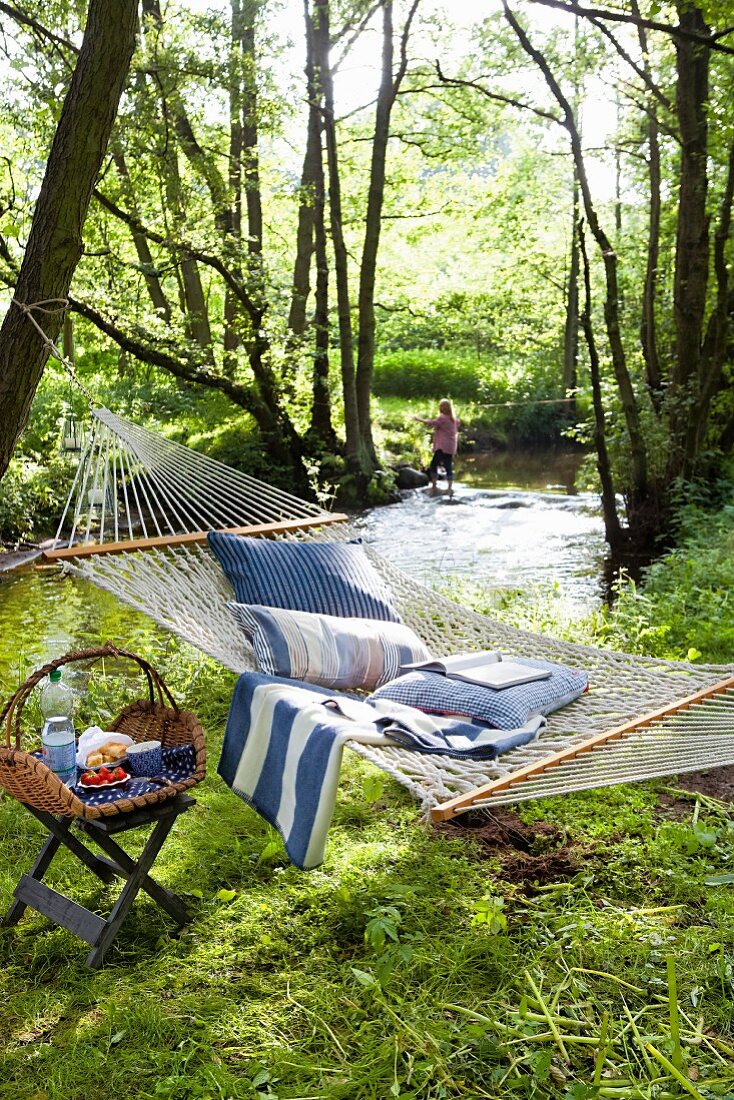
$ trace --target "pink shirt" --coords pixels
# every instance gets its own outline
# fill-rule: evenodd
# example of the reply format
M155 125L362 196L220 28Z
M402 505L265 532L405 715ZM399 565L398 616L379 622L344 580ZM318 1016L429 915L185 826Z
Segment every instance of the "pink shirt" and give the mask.
M433 436L433 449L442 451L446 454L454 455L457 451L457 439L460 420L454 420L441 412L436 418L427 420L426 424L434 429Z

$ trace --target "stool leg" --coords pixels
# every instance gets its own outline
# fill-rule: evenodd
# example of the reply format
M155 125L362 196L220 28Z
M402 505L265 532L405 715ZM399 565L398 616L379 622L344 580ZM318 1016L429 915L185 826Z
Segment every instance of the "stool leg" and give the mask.
M71 818L56 817L47 812L38 810L29 806L29 810L45 827L56 838L91 871L104 882L111 883L115 881L116 876L113 870L103 861L85 846L70 829L77 819ZM39 877L33 873L31 877Z
M88 967L95 969L101 966L107 951L117 935L138 892L142 886L174 822L177 815L173 814L159 820L153 830L134 869L127 880L99 938L98 942L89 954L86 961Z
M147 874L140 884L140 888L144 891L181 926L190 922L191 917L183 901L178 895L162 886ZM137 865L133 859L110 837L104 834L92 834L95 842L115 863L121 872L126 876L133 874Z
M60 836L51 834L46 840L36 861L31 870L29 877L41 881L62 843ZM17 924L27 907L25 903L16 898L0 922L0 924L10 926ZM72 819L61 824L60 831L68 831Z

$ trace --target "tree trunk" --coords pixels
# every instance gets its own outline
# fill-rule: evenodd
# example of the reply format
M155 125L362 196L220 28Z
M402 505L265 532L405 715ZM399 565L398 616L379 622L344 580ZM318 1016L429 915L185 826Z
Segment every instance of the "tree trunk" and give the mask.
M143 233L133 228L131 234L138 258L153 307L157 314L169 325L171 320L171 307L166 297L159 279L147 239ZM140 215L135 193L124 154L119 148L113 152L113 160L117 168L126 205L131 212L139 219Z
M314 55L314 32L308 0L304 0L304 11L306 46L306 73L308 96L308 113L306 145L300 183L300 194L291 298L287 328L296 340L305 333L307 303L310 292L310 275L314 244L315 198L314 192L319 174L323 183L322 140L322 115L323 83L317 76Z
M331 400L329 384L329 274L325 217L325 184L319 144L319 158L314 190L314 226L316 277L315 306L313 321L314 330L313 395L310 429L312 434L323 448L334 451L338 444L331 417Z
M657 294L660 236L661 200L661 158L657 109L654 96L648 94L647 127L649 191L649 215L646 271L643 290L642 315L640 334L648 387L655 411L660 412L662 400L662 381L657 342ZM649 62L647 35L645 28L638 24L638 35L642 56L642 71L651 83L652 77ZM632 0L632 10L638 19L640 15L637 0Z
M242 121L242 71L243 67L242 14L240 0L231 0L231 31L229 77L229 100L230 130L228 179L231 214L231 237L233 248L238 253L241 247L242 227L242 156L243 144ZM237 321L240 314L240 306L231 288L226 285L224 304L223 369L230 376L234 375L237 364L237 349L241 342Z
M584 309L581 315L581 323L588 349L594 414L594 438L601 489L602 508L606 539L615 558L619 559L623 553L624 539L617 509L616 496L610 460L606 445L606 426L602 394L600 362L592 325L592 307L590 269L582 227L579 223L576 234L583 262L585 297Z
M322 121L323 81L314 61L313 27L308 2L304 1L307 49L306 73L309 99L307 146L301 183L302 192L289 326L294 336L302 335L305 330L306 303L308 295L311 252L315 253L316 273L315 309L313 318L314 344L312 399L310 433L319 447L334 451L338 447L331 417L331 398L329 386L329 275L325 213L325 184L322 145Z
M393 76L393 0L382 0L383 26L381 79L377 99L364 239L361 261L358 300L358 347L356 381L357 408L362 448L371 464L377 464L371 429L371 398L375 345L375 322L374 307L377 258L380 236L385 185L387 152L392 109L407 68L407 45L411 24L420 0L413 0L401 35L401 57L397 73Z
M352 466L361 469L364 464L363 460L355 380L354 347L349 293L348 258L343 229L341 194L335 121L333 79L329 64L329 13L328 0L314 0L313 21L314 63L316 72L324 90L324 130L327 152L331 236L334 254L342 385L345 428L345 446L347 458Z
M670 393L670 450L669 479L680 477L690 479L695 472L700 390L700 360L708 280L709 248L709 222L706 208L708 185L707 167L708 51L683 38L676 40L677 95L676 102L681 142L681 155L674 288L675 354ZM680 27L689 31L708 34L708 28L698 8L680 5Z
M727 247L730 239L732 224L732 205L734 201L734 139L730 145L727 173L714 240L714 272L716 279L716 301L708 323L702 349L701 362L701 394L698 413L698 437L696 445L696 455L703 449L711 402L721 385L723 370L727 357L734 300L730 289L729 268L727 261Z
M533 47L527 35L507 5L507 0L503 0L504 13L525 51L536 63L563 113L563 122L569 134L587 221L599 249L604 264L606 287L604 310L606 329L614 372L629 439L632 476L629 496L630 516L636 516L644 507L648 492L647 451L641 426L639 408L628 368L621 332L617 255L602 228L591 196L580 137L572 108L555 78L545 57Z
M357 408L362 445L373 464L376 460L371 429L371 396L375 343L375 325L374 304L377 256L380 236L390 118L396 92L393 82L393 0L382 0L383 18L381 79L377 98L364 237L360 271L358 299L358 332L356 380Z
M154 67L152 78L157 90L157 97L161 115L162 131L157 137L156 145L165 195L167 211L173 223L171 239L177 240L185 236L186 215L183 202L177 142L175 136L175 112L170 111L163 85ZM211 330L206 299L197 262L182 248L176 247L173 251L176 259L180 306L187 335L205 350L208 362L213 362L213 354ZM143 0L142 4L144 33L151 24L157 33L162 28L162 17L158 0Z
M579 241L578 237L579 199L578 180L574 162L573 180L572 225L571 246L566 301L566 314L564 332L563 386L565 395L570 398L565 407L568 411L569 419L576 419L576 403L575 392L577 387L579 310Z
M134 48L137 19L137 0L91 0L82 45L60 116L32 220L28 241L14 294L17 301L29 306L42 302L52 302L48 311L33 314L49 339L56 340L63 321L63 305L83 249L82 232L93 188L105 153ZM46 342L19 307L10 305L0 330L0 477L4 475L16 443L27 421L31 403L50 351Z
M246 0L244 7L243 38L243 50L245 65L245 75L243 85L242 118L243 142L243 165L248 234L248 248L251 266L251 275L255 275L259 286L262 280L263 244L263 221L259 163L258 108L255 45L255 23L261 0Z

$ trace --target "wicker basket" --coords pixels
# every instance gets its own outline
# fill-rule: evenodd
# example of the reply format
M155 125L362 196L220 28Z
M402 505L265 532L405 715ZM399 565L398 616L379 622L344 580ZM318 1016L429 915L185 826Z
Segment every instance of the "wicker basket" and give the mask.
M15 798L39 810L62 816L94 818L122 813L162 802L199 783L205 776L206 753L202 726L194 714L179 709L159 674L147 661L132 652L121 649L109 642L100 647L69 653L35 671L6 703L0 716L0 724L5 721L5 746L0 746L0 785ZM196 763L193 774L178 783L168 784L148 793L95 806L87 805L37 757L21 748L21 719L24 706L31 692L41 680L53 670L73 662L98 659L105 657L125 657L136 662L147 676L149 697L132 702L106 727L111 731L128 735L136 742L159 740L164 748L189 744L194 746Z

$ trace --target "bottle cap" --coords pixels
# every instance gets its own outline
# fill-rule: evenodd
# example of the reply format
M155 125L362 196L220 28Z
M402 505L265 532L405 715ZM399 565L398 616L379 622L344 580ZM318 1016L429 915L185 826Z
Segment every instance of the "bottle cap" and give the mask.
M54 683L58 682L61 678L61 669L55 669L50 672L49 676L49 680Z

